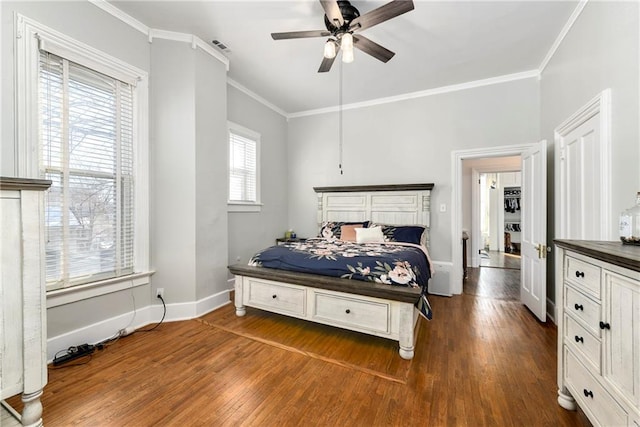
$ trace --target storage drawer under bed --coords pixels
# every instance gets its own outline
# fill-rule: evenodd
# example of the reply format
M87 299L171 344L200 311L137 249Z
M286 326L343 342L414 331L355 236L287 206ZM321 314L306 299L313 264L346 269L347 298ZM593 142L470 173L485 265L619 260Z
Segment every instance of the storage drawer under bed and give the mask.
M314 297L313 318L324 323L339 325L345 325L354 328L368 330L376 332L386 333L390 333L390 307L388 303L351 298L346 296L330 294L320 291L314 290Z

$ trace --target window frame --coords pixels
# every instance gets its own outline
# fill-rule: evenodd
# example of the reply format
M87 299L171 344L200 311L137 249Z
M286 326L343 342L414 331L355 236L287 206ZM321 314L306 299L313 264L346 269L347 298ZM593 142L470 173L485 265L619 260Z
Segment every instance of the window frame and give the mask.
M263 205L261 201L261 179L260 168L261 159L260 155L261 151L261 134L231 121L227 121L227 196L228 212L260 212ZM251 140L256 143L256 169L255 173L256 195L256 202L244 201L233 201L229 199L231 166L229 161L231 144L231 133Z
M94 48L43 25L20 14L14 13L15 47L15 100L16 110L15 155L16 175L28 178L38 178L40 173L39 101L38 96L40 51L41 46L52 53L91 69L135 85L133 97L134 179L134 269L132 274L104 280L53 290L47 289L47 296L64 296L66 303L105 294L117 290L149 283L150 270L149 261L149 167L148 140L148 73Z

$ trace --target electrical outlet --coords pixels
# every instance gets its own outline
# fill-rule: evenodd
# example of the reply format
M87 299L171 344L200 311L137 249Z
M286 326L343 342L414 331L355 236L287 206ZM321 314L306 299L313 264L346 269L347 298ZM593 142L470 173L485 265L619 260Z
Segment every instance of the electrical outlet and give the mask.
M444 204L440 204L440 212L446 212L446 204L442 203Z
M157 288L156 291L156 298L164 298L164 288Z

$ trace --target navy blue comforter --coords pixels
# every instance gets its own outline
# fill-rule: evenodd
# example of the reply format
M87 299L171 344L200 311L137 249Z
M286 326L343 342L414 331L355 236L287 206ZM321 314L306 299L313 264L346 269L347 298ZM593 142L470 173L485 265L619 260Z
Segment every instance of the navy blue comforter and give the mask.
M415 306L429 320L432 316L431 308L426 298L428 281L431 276L428 258L423 249L418 245L397 242L360 244L336 240L310 239L305 242L288 243L270 247L253 256L248 265L284 270L381 283L393 286L407 286L421 288L422 294Z

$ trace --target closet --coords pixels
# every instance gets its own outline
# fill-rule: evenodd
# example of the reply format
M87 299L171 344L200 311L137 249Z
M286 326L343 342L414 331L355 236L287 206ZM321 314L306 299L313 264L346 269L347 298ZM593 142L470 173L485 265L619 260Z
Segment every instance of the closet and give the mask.
M521 232L521 172L500 173L500 186L501 190L502 228L504 239L504 253L520 254Z

